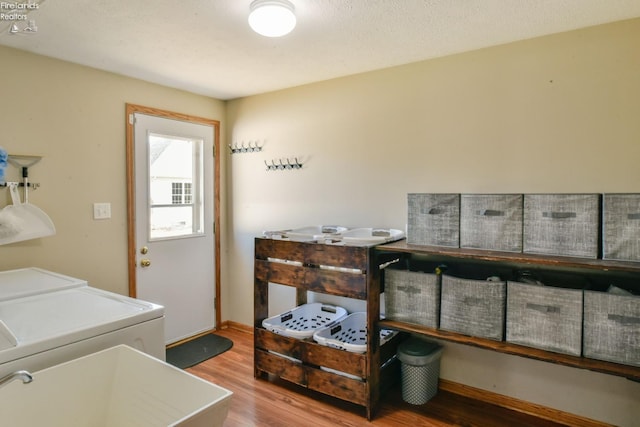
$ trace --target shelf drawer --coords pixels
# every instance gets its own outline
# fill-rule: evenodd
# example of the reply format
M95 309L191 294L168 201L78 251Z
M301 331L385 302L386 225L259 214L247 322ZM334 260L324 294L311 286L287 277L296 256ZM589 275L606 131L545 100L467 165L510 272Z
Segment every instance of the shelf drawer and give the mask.
M441 309L440 328L446 330L472 336L487 338L501 341L503 337L506 296L506 282L498 281L467 279L443 275L441 285Z
M592 258L597 258L598 254L600 211L600 194L524 194L523 244L523 252L527 253Z
M438 328L440 311L440 279L439 275L405 270L385 269L385 275L386 317L393 320L416 324L434 328Z
M634 261L640 261L640 194L604 194L603 199L603 259Z
M308 268L305 272L303 284L310 291L359 299L365 299L367 295L367 276L364 274L353 273L322 269Z
M361 405L367 405L367 383L359 380L348 378L344 376L314 368L307 367L308 388L332 396Z
M331 269L309 267L280 262L274 262L262 260L255 260L254 273L257 280L290 286L304 288L310 291L353 298L364 300L367 296L367 274L347 272Z
M288 360L287 357L299 360L301 364L307 364L317 366L323 366L362 378L367 378L366 368L367 366L365 354L353 353L321 345L309 340L303 340L276 334L261 328L255 328L255 344L258 349L275 352L279 354L281 358Z
M460 212L460 247L512 252L522 252L523 208L523 195L519 194L462 194Z
M576 356L580 356L582 351L583 291L579 289L570 289L507 281L507 303L506 340L513 343Z
M255 238L255 258L259 260L265 260L272 259L282 261L295 262L301 264L315 267L324 266L330 266L361 270L363 273L367 271L368 264L367 263L370 249L366 247L336 245L308 242L299 242L261 238Z
M314 266L330 266L361 270L363 273L367 273L367 261L369 253L369 248L362 247L322 244L312 244L304 244L305 250L305 263Z
M305 275L305 267L289 264L259 260L255 260L254 270L255 272L255 278L267 282L279 283L285 285L294 286L303 283Z
M305 253L305 245L298 242L278 240L263 238L255 238L255 258L257 259L266 260L270 258L302 262L304 261Z
M584 340L583 344L584 356L596 359L640 367L640 296L634 295L616 295L604 292L584 291Z
M256 349L254 357L255 357L255 366L258 370L269 373L296 384L306 386L307 384L307 377L304 366L301 362L296 362L291 360L263 350Z
M408 193L407 197L408 209L407 242L411 244L433 246L459 247L460 239L460 194L452 194Z

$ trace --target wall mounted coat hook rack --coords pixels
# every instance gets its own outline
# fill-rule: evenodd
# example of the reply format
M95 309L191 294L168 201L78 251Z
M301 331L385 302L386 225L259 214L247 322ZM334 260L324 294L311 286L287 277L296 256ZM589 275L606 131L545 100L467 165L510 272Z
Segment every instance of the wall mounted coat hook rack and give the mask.
M299 161L297 157L294 157L293 160L288 158L283 161L282 157L276 161L274 158L269 164L266 160L264 162L266 166L266 171L277 170L283 170L302 169L303 163Z
M262 151L264 144L260 145L257 140L255 141L249 141L246 145L244 141L239 145L235 142L233 145L229 144L229 147L231 154L246 153L258 152Z

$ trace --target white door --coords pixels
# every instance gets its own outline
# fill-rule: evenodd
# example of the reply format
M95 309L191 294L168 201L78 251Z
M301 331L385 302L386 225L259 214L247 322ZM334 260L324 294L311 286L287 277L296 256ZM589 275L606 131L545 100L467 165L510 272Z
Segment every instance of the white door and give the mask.
M165 342L169 344L215 328L215 282L213 213L214 209L213 172L214 165L213 158L214 132L212 126L136 113L133 118L134 139L135 215L136 266L136 296L141 299L160 304L165 307Z

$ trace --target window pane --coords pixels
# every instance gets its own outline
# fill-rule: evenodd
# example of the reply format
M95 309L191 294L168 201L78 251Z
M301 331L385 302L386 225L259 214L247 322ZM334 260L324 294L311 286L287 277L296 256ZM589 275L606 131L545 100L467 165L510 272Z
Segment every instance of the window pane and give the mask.
M174 206L169 207L151 207L150 212L151 236L154 238L163 238L181 236L193 234L193 208L190 206Z
M172 204L181 204L182 202L182 183L174 183L176 182L172 183Z
M161 135L151 134L148 139L149 143L149 193L150 197L149 218L150 240L155 239L180 236L185 236L202 233L202 197L201 193L202 183L201 172L202 168L201 161L202 141Z

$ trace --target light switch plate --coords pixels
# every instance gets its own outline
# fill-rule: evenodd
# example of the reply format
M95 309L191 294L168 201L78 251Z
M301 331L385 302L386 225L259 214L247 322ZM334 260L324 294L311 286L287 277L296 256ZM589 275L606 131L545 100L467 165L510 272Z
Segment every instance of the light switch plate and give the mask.
M93 218L96 219L107 219L111 218L111 204L109 203L94 203L93 206Z

